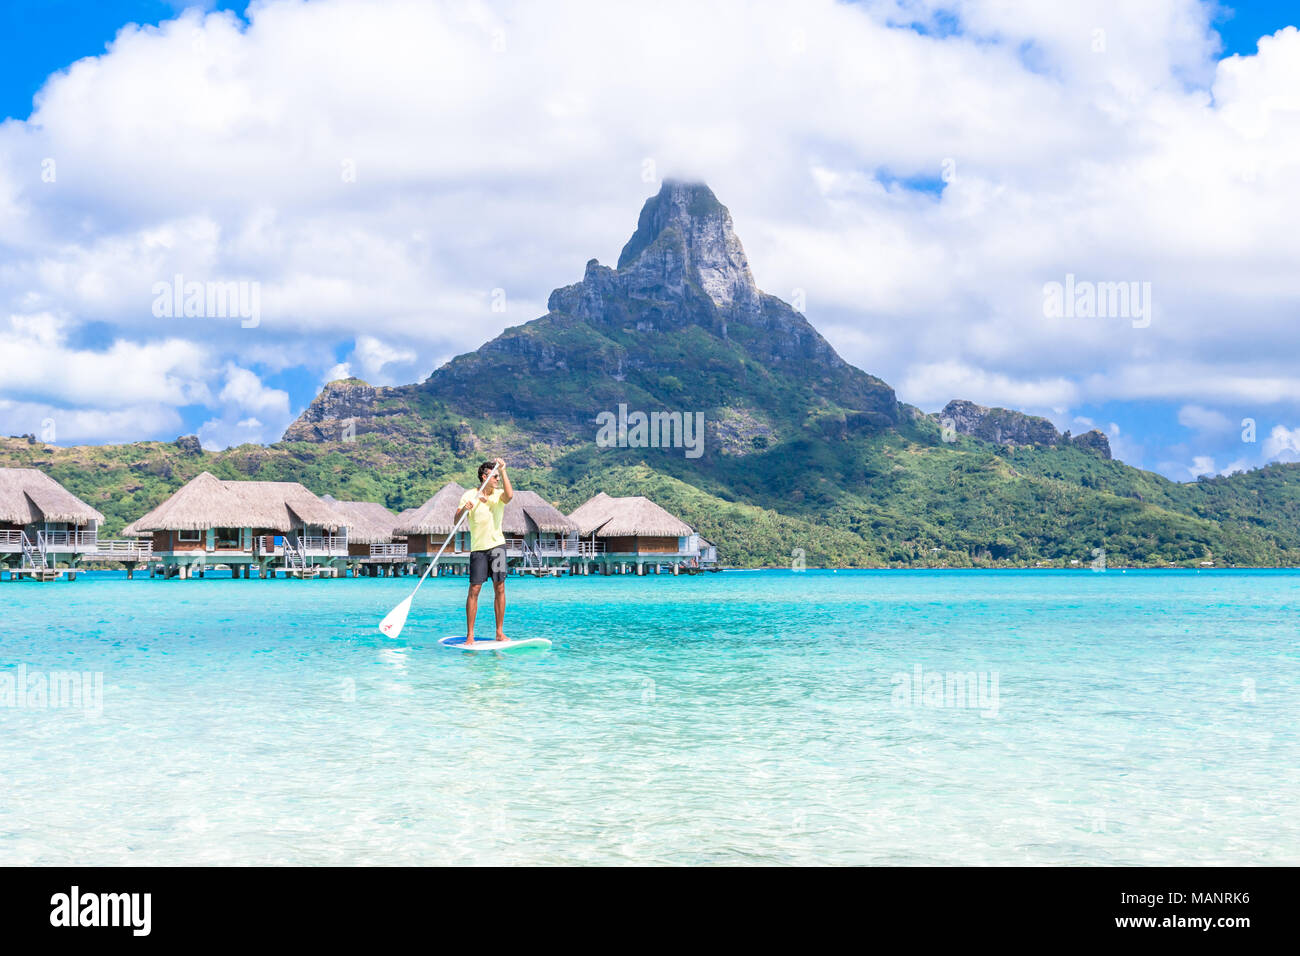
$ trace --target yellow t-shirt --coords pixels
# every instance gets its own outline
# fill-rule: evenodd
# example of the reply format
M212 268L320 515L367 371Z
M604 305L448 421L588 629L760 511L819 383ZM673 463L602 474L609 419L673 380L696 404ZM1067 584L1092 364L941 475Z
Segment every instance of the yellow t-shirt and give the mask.
M459 501L461 506L471 502L476 502L469 512L467 522L471 537L471 551L481 551L504 545L505 541L501 528L505 504L501 501L503 490L499 489L486 496L486 502L478 501L478 490L474 489L466 492Z

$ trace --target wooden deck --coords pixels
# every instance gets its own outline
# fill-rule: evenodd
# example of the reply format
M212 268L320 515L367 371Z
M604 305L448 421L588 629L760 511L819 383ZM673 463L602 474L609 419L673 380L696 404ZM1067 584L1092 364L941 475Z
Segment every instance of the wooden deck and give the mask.
M22 568L13 568L5 569L10 581L18 581L24 578L40 582L50 582L58 580L58 578L71 574L71 578L75 579L75 570L50 568L41 568L26 567Z

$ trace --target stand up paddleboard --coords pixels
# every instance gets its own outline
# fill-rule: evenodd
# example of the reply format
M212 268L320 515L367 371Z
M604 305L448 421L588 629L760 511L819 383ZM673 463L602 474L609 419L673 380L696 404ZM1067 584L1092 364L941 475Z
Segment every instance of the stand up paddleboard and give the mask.
M471 652L482 651L510 651L530 649L535 650L545 650L550 648L552 644L550 640L543 638L532 638L515 640L497 641L490 637L486 638L476 637L474 645L466 646L466 636L458 635L445 637L439 640L440 645L447 648Z

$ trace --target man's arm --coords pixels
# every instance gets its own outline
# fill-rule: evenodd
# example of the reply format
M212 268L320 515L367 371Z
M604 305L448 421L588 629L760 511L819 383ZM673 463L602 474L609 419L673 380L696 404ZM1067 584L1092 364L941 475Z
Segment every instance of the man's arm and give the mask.
M503 486L503 491L501 499L502 503L507 503L513 498L513 488L509 477L506 471L506 466L503 459L497 458L495 462L502 480Z

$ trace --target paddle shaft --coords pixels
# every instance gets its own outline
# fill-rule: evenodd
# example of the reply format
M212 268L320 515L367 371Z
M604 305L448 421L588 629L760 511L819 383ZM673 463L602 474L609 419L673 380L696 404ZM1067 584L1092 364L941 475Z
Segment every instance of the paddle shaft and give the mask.
M449 534L433 560L426 569L412 593L411 598L415 596L423 582L437 563L448 546L454 539L459 530L462 523L466 521L472 508L466 510ZM478 489L477 494L481 495L484 489L498 470L498 466L494 464L491 470Z

